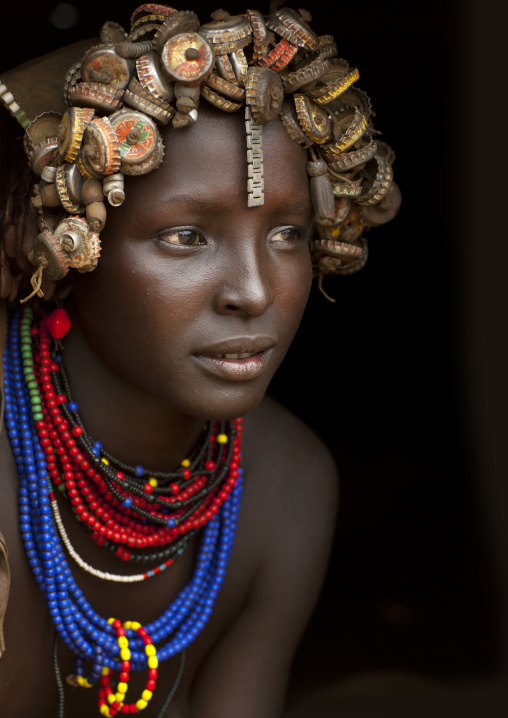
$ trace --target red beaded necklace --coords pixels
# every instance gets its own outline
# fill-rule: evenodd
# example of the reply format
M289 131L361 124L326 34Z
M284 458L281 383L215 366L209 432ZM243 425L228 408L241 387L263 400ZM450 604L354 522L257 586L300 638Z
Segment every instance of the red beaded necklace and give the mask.
M48 317L42 309L39 313L39 325L32 327L32 357L35 379L34 386L28 388L40 396L43 419L35 423L52 482L69 500L76 517L89 530L94 541L112 551L123 560L142 564L155 563L160 564L146 573L146 578L163 570L184 550L191 536L217 513L237 482L241 451L242 419L229 422L213 422L205 428L201 441L175 472L151 472L119 462L90 437L79 416L77 404L72 400L69 384L61 358L51 347L52 337L58 341L62 336L62 326L71 327L65 311L59 308Z

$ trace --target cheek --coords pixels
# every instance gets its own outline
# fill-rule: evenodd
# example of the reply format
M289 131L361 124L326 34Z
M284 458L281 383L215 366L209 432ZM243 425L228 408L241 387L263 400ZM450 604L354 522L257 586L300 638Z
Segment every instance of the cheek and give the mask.
M178 351L179 344L184 340L189 315L199 312L199 303L202 298L190 289L194 286L180 266L169 266L147 245L131 243L127 240L118 252L114 241L105 250L96 270L88 275L79 275L74 279L73 286L80 324L85 335L94 348L108 364L125 368L125 373L131 375L133 369L145 371L148 358L163 355L169 358L169 353Z
M283 316L285 332L288 336L288 344L292 339L302 318L309 296L312 280L312 270L310 254L308 251L301 253L296 262L289 267L286 266L284 271L278 280L278 285L275 290L277 299L276 305Z

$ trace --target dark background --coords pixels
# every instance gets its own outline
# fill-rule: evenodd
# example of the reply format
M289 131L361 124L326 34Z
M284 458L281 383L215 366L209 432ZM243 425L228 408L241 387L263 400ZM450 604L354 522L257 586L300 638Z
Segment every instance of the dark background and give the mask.
M271 393L311 425L333 451L341 474L341 508L330 569L317 610L309 626L296 659L290 694L293 704L310 691L358 672L389 669L413 672L445 682L476 680L499 673L504 658L499 541L493 534L484 484L491 480L484 453L484 424L501 427L478 398L488 368L475 353L476 342L493 317L488 304L475 304L476 227L484 228L492 212L480 210L481 191L474 188L482 173L470 148L479 137L494 151L497 146L500 93L486 96L489 121L472 122L479 99L471 99L471 87L481 70L471 59L476 52L476 3L424 1L360 1L307 6L313 15L312 27L320 34L333 32L341 55L360 70L359 86L370 95L376 115L375 126L396 152L395 177L403 193L403 206L396 220L369 233L370 260L358 275L325 279L325 290L337 300L332 305L314 288L300 331L282 369L272 382ZM57 3L32 5L10 38L4 39L2 63L5 69L73 40L96 35L104 20L114 20L127 27L133 3L114 1L98 3L75 0L73 27L65 30L54 25L73 21L52 14ZM217 3L202 2L177 6L196 10L204 22ZM243 2L223 5L232 13L245 10ZM482 288L492 288L487 271ZM491 389L494 402L500 386Z

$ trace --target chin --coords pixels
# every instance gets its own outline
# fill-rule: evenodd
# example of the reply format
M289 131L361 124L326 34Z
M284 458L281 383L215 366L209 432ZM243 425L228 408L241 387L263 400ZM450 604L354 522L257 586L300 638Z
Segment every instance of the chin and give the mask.
M175 402L174 397L168 398L169 402L183 413L205 420L230 420L244 416L254 410L262 400L268 387L270 378L261 382L232 382L230 386L208 386L205 390L198 386L186 396L183 402Z

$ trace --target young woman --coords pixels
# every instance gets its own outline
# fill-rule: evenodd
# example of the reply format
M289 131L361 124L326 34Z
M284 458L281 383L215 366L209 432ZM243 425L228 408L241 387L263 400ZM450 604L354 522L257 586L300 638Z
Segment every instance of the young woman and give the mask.
M315 41L305 13L285 10L265 20L259 13L230 17L220 11L208 25L161 5L143 5L134 12L129 39L113 23L101 31L103 56L92 48L66 79L67 108L56 118L27 112L15 99L26 91L15 72L0 90L5 105L28 125L26 143L32 167L42 174L31 203L38 209L38 220L3 203L3 296L12 300L20 283L21 300L31 292L24 277L31 275L34 298L10 311L5 353L5 426L0 436L2 495L0 522L11 574L8 604L3 596L5 650L0 661L0 703L4 718L107 715L144 710L147 716L243 718L281 716L291 657L317 597L327 562L337 506L337 473L326 448L306 426L264 394L297 329L312 285L311 245L315 271L362 266L366 249L361 234L374 204L387 220L395 203L386 146L376 154L366 99L349 89L357 77L336 59L331 37ZM136 172L150 157L127 164L132 146L142 153L156 110L124 92L125 109L138 112L125 132L97 100L84 100L87 80L116 88L117 66L128 65L130 92L146 98L132 78L145 89L139 58L151 54L161 57L160 79L173 89L172 122L160 122L154 138L160 157L150 171ZM210 68L189 84L169 51L187 35L184 61L194 71L211 51ZM108 176L126 200L109 206L105 224L99 199L85 194L101 181L106 196ZM251 154L247 154L244 112L223 112L230 84L244 100ZM71 166L79 168L80 201L73 203L54 179L58 171L72 194ZM117 140L100 129L115 127L120 156L102 174L96 168ZM46 59L31 76L32 85L53 80ZM328 92L350 93L340 105L314 102L307 91L319 100ZM69 139L83 107L87 110L77 149ZM293 86L302 98L288 109L281 101ZM261 166L264 189L256 193L246 175L259 176ZM57 131L55 148L46 151L54 138L42 135L45 123ZM151 43L136 57L126 41ZM242 31L255 47L235 46ZM90 257L100 232L101 256ZM261 134L262 153L251 153ZM320 219L321 238L312 243ZM80 266L77 245L87 258Z

